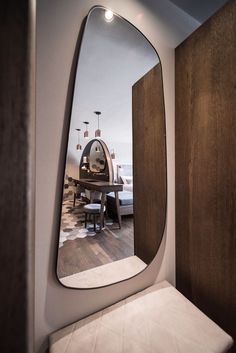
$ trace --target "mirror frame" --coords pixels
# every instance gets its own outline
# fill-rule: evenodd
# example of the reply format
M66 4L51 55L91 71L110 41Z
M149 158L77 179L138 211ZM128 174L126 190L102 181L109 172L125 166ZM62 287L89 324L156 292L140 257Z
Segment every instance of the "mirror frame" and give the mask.
M127 19L113 11L113 14L126 22L142 35L150 45L159 59L159 63L161 70L161 83L163 95L164 131L164 146L165 156L164 156L166 168L165 169L165 188L166 192L164 212L163 228L161 234L158 246L155 255L149 264L141 271L130 277L122 279L122 280L101 286L91 287L72 287L64 285L60 280L57 273L59 252L60 227L62 211L62 206L64 191L64 182L69 136L72 112L74 93L79 59L85 31L89 17L95 9L101 9L105 10L110 9L100 5L94 5L89 11L83 20L81 24L73 56L68 85L66 100L63 131L60 152L60 158L58 172L58 185L57 189L59 189L59 205L56 206L60 208L55 212L57 220L56 233L57 231L56 244L57 246L55 255L56 257L54 272L58 283L63 287L67 289L78 290L93 290L112 286L135 278L148 269L157 256L163 239L166 226L167 214L168 185L167 182L167 152L166 129L166 119L165 102L162 63L160 57L155 48L146 36L134 25Z

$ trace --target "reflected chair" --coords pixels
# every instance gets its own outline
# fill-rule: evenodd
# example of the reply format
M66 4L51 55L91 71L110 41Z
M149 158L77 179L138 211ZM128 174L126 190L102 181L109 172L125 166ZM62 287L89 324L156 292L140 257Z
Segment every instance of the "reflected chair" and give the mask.
M103 210L101 210L101 204L95 203L92 203L85 205L83 208L85 215L85 228L87 228L88 216L92 216L93 218L94 233L96 230L96 218L97 216L101 216L101 212L105 213L106 208L105 205ZM102 226L104 227L104 216L103 218L103 222Z

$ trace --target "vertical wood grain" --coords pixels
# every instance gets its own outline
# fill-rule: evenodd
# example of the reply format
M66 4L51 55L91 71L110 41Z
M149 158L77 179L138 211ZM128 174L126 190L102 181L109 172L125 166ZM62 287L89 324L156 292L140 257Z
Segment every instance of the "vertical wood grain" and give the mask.
M33 80L34 70L34 16L33 11L34 1L26 0L16 1L11 0L0 2L0 41L1 45L0 56L0 86L1 90L0 99L0 169L1 173L0 182L0 270L1 277L0 304L0 353L33 352L34 339L33 334L33 288L34 284L33 269L33 216L34 212L33 195L33 181L34 127L34 84Z
M134 187L134 232L135 254L142 259L145 263L149 264L156 254L163 235L165 222L167 197L166 190L166 153L165 130L165 117L161 65L158 64L137 82L133 87L133 165Z
M236 1L233 0L213 16L176 49L176 248L177 288L195 304L214 320L236 339L236 190L236 34Z

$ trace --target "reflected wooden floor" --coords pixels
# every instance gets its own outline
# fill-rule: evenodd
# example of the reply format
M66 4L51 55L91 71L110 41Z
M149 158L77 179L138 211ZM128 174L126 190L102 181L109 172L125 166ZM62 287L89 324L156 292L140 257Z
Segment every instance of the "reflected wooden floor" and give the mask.
M59 279L60 278L67 276L115 261L134 255L133 216L122 216L122 228L118 230L118 225L115 223L111 225L106 225L102 232L92 236L88 236L84 238L77 238L73 240L67 240L61 248L59 248L59 254L57 271Z

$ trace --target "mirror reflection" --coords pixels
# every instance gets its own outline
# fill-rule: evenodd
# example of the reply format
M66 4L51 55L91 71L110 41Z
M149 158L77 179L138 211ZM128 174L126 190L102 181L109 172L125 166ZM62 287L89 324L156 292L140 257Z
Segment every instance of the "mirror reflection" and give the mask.
M133 142L133 127L132 123L134 106L132 97L134 85L159 64L159 59L154 49L142 34L127 21L101 7L95 7L90 12L87 18L78 60L73 97L65 171L59 237L57 267L57 275L61 283L66 286L76 288L87 288L98 287L121 281L135 275L144 269L152 261L153 257L143 258L139 257L137 246L140 242L136 241L134 228L135 210L139 203L138 196L134 194L134 179L133 150L135 146ZM140 174L145 166L142 159L139 166ZM137 109L146 109L141 104ZM145 125L141 134L145 133Z
M91 147L90 153L89 156L89 170L92 172L97 173L101 173L105 168L105 161L106 163L105 156L103 150L98 141L94 141Z

